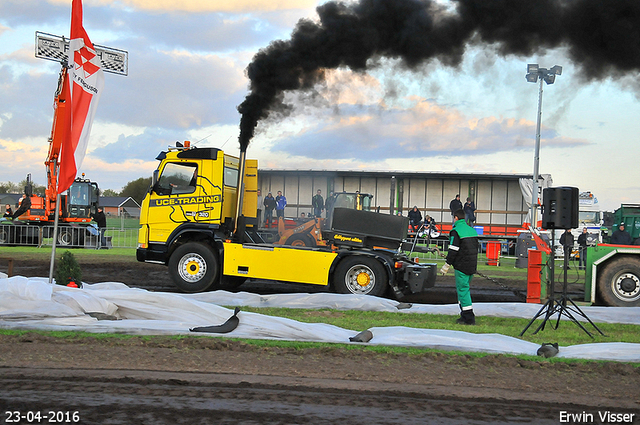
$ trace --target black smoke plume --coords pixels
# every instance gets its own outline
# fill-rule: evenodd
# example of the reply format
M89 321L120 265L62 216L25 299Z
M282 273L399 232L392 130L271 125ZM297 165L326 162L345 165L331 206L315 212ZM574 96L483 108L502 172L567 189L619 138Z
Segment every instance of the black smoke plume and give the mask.
M528 56L547 49L564 46L586 80L637 74L640 69L640 0L452 0L450 9L430 0L361 0L353 3L329 2L317 7L319 21L299 20L289 40L273 42L255 55L246 72L250 80L250 93L238 108L241 118L239 139L241 151L245 152L259 121L266 118L274 111L286 111L287 107L283 102L284 92L309 89L324 79L324 70L346 67L354 71L364 71L379 57L399 59L409 70L435 58L447 66L457 66L462 60L466 47L473 45L492 45L502 55Z

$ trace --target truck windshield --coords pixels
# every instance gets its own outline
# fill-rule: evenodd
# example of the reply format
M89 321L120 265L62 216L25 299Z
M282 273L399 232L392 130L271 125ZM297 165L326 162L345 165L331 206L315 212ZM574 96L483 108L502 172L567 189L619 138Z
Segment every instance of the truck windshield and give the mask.
M580 211L579 214L579 222L596 223L596 224L600 222L599 212L591 211Z
M181 163L167 163L164 168L157 184L158 194L180 194L191 193L195 191L197 179L197 167L195 164Z
M85 183L73 183L69 190L70 195L70 199L69 204L72 205L85 206L89 206L91 200L89 188L89 185Z

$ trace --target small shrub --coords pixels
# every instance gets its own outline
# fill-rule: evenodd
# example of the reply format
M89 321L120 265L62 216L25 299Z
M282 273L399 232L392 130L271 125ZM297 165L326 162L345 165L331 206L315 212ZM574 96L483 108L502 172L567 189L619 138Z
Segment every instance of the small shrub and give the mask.
M68 251L65 251L60 258L57 264L55 274L55 279L57 284L65 286L73 286L72 283L75 283L79 289L82 285L82 272L80 266L72 252Z

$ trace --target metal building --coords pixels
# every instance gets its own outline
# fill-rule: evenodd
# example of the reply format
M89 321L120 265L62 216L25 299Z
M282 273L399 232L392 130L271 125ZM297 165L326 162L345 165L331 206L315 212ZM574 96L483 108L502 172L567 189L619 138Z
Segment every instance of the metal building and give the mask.
M415 205L419 208L423 216L430 215L441 225L441 231L448 231L451 226L450 201L459 193L463 203L468 196L476 203L476 226L481 226L485 235L517 237L517 230L521 227L527 215L528 207L520 186L520 179L531 180L532 174L502 174L362 171L289 170L260 169L258 173L259 179L259 186L264 196L269 192L276 196L277 191L282 191L286 197L288 204L285 210L285 217L299 217L302 212L308 214L312 212L311 200L319 188L325 200L330 192L353 192L357 191L374 195L373 204L383 212L395 213L400 212L404 215ZM542 175L542 179L548 182L552 181L549 175Z

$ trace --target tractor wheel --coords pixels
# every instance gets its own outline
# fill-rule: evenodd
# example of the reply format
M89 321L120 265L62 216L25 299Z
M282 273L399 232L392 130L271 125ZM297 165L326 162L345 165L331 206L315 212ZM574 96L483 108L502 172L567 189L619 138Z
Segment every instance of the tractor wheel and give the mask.
M184 292L193 293L205 291L213 285L218 273L218 262L212 250L208 245L196 242L192 242L179 246L173 253L168 261L169 274L178 288Z
M285 245L295 246L312 247L317 247L316 241L309 235L305 234L295 234L286 239Z
M605 266L599 275L597 281L597 288L601 299L606 305L615 306L635 307L640 306L640 258L633 258L624 257L613 260Z
M388 278L383 266L380 262L370 257L355 256L351 256L342 260L338 265L334 274L333 281L334 287L337 292L347 294L351 293L361 295L383 296L388 286Z

